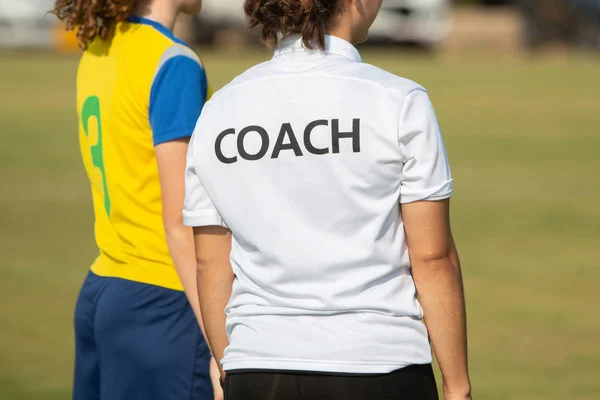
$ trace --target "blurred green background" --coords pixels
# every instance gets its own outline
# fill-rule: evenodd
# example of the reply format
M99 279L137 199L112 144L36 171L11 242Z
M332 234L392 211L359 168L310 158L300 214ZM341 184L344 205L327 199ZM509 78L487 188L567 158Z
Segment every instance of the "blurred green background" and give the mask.
M452 217L453 227L463 264L467 292L472 379L476 400L536 399L591 400L600 398L600 287L600 59L581 56L497 57L470 55L436 57L382 49L364 49L364 60L417 81L428 88L442 126L455 180ZM0 55L0 185L0 399L69 399L73 360L72 315L78 289L95 254L90 193L79 155L74 97L77 57L37 54ZM230 53L202 52L213 87L218 88L251 65L267 58L269 53Z

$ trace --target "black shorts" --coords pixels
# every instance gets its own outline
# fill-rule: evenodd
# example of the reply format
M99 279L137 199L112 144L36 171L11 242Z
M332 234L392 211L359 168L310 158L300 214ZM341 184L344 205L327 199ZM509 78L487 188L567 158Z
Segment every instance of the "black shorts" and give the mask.
M290 371L255 370L249 371L228 371L224 383L225 400L403 400L438 400L437 388L432 368L429 364L411 366L386 374L368 375L346 374L330 374Z

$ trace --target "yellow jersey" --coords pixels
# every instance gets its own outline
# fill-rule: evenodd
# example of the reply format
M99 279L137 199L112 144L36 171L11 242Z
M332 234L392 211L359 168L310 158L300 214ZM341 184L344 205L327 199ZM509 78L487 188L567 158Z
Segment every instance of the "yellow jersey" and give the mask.
M162 217L161 191L154 147L162 143L191 136L205 101L210 95L206 75L197 54L178 39L165 27L154 21L134 16L117 25L110 40L95 39L81 57L77 75L77 107L79 118L79 134L82 159L91 184L95 221L95 235L100 254L91 267L92 271L100 276L121 278L182 291L182 286L172 262L166 242Z

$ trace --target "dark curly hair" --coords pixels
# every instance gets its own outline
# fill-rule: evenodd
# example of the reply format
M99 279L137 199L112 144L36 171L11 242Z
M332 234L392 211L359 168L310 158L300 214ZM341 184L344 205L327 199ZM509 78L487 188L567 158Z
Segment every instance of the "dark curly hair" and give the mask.
M244 10L249 19L250 28L259 27L263 42L271 47L276 46L281 36L286 36L290 34L301 34L304 45L313 50L315 42L320 49L325 49L325 34L331 26L333 17L338 12L339 0L245 0Z
M111 35L115 25L119 22L124 20L130 15L137 0L55 0L54 9L49 12L56 15L58 19L66 24L66 30L77 30L77 38L80 46L84 51L90 43L97 37L107 40Z

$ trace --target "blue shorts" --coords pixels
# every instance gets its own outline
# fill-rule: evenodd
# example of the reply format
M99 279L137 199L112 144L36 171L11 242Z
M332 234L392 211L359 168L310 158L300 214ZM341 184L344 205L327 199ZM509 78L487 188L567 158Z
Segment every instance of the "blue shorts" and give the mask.
M90 272L83 285L77 303L75 314L75 331L76 353L73 395L73 400L208 400L214 397L209 375L210 352L197 323L196 319L184 293L160 287L117 278L100 277Z

